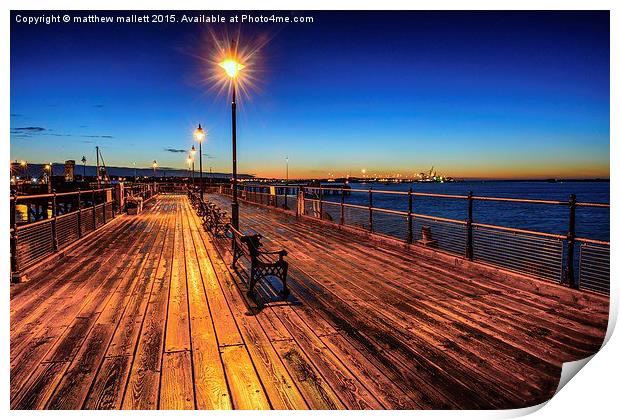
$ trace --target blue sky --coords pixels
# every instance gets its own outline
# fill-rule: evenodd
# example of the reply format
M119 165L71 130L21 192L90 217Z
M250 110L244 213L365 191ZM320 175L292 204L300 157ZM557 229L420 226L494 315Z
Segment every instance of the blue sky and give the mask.
M314 23L221 25L189 24L151 24L135 25L79 24L26 25L16 23L13 15L11 30L11 158L37 162L87 158L93 162L95 145L101 146L107 165L147 167L155 158L161 166L183 168L187 153L173 151L191 148L193 128L200 122L209 132L203 165L222 172L230 170L230 112L228 99L204 81L217 69L200 60L214 48L208 29L217 34L240 33L241 43L252 44L265 36L271 39L260 51L252 72L260 82L239 101L238 152L239 171L266 176L284 176L284 157L289 155L291 177L325 177L327 173L359 175L363 167L370 173L415 173L434 165L441 173L459 177L512 178L609 176L609 16L607 12L303 12L314 19Z

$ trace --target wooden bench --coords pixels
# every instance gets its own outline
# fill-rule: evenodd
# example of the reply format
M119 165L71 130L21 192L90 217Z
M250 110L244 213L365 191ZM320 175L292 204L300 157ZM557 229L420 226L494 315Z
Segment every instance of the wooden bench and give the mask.
M279 293L282 298L286 300L289 294L289 290L287 287L287 279L288 263L283 259L287 254L287 250L269 251L265 251L261 249L262 245L260 241L262 237L260 234L245 235L231 226L227 227L232 236L233 253L232 268L236 270L237 261L243 256L251 263L248 295L254 297L254 287L258 281L269 276L277 277L282 282L282 289Z

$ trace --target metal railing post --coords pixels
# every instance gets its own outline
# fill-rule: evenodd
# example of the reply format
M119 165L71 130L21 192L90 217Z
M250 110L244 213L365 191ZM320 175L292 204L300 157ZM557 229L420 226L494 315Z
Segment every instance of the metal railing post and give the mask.
M17 221L17 197L14 193L13 197L13 201L11 219L11 226L13 230L11 237L11 282L14 283L19 283L22 277L20 273L19 260L17 254L18 244Z
M467 196L468 204L468 213L466 225L467 233L466 246L465 251L465 255L468 260L472 261L474 256L473 241L473 192L469 191Z
M104 193L103 200L103 213L102 211L103 217L103 224L104 226L107 222L107 217L106 213L107 213L106 209L107 203L107 191L105 190L102 192Z
M568 231L566 239L567 245L567 257L565 271L565 280L569 287L574 288L578 288L578 284L576 280L574 268L575 239L576 235L576 194L570 194L568 202L569 210L569 220Z
M369 198L369 230L372 234L373 230L373 198L372 187L370 187L368 191L369 195L368 200Z
M52 201L52 226L51 224L52 230L52 238L53 250L56 251L58 250L58 242L57 233L56 218L57 208L56 210L57 202L57 197L55 189L53 192Z
M322 189L320 182L319 183L319 217L321 221L323 218L323 212Z
M93 188L92 193L92 203L93 221L93 230L94 232L97 228L96 217L96 206L95 191Z
M344 225L345 220L344 219L344 187L341 187L341 192L340 211L340 224L341 226Z
M412 188L409 188L408 193L408 202L407 225L407 243L411 244L413 241L413 196L413 192Z
M82 238L82 231L81 224L82 226L81 219L81 192L79 188L78 187L77 196L77 201L78 205L77 218L78 234L78 238Z

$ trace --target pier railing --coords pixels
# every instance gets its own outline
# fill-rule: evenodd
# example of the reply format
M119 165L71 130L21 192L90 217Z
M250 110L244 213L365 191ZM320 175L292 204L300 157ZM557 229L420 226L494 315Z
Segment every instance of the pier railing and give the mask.
M157 194L157 184L151 183L136 183L132 184L124 185L124 191L125 197L131 196L136 197L142 198L145 202Z
M112 188L97 189L48 194L26 195L15 195L10 198L11 236L11 281L19 281L23 271L31 267L51 255L62 250L90 233L99 229L115 218L125 210L121 205L120 189ZM133 184L124 188L124 199L130 195L142 197L145 202L156 194L153 184Z
M414 244L527 276L553 281L575 288L609 294L610 262L609 241L577 237L577 213L579 208L595 208L609 212L609 203L597 203L579 202L573 194L566 201L476 196L471 192L466 195L439 194L409 191L387 191L368 189L274 185L240 185L238 195L240 199L266 206L275 207L306 217L316 218L342 226L348 226L364 230L373 234L399 239L408 244ZM530 206L555 206L566 210L562 233L547 232L477 222L474 203L501 203L507 206L525 205ZM453 211L462 214L462 218L448 218L416 211L416 202L422 199L440 200L443 208L448 201ZM375 205L378 196L391 196L393 206L386 208ZM231 196L230 185L211 186L209 191ZM364 204L347 202L352 195L364 195Z

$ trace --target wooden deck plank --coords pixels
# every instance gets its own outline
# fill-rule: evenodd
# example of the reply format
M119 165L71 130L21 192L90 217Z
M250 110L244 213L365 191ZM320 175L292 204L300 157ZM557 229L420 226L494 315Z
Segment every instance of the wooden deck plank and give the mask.
M222 291L230 307L252 360L261 380L273 409L304 409L308 408L301 394L279 358L264 328L267 319L259 313L251 312L243 296L235 286L234 282L225 264L204 231L199 228L200 222L196 216L192 215L189 220L198 260L207 264L211 263ZM287 340L290 336L282 325L283 334L287 335ZM279 340L282 335L278 335Z
M192 370L191 363L191 356L188 350L171 352L165 352L163 357L160 400L159 405L159 409L170 410L191 409L195 408Z
M470 291L465 291L461 289L456 289L452 296L456 296L467 299L470 295ZM427 297L432 294L432 290L425 290L422 292L418 291L421 295ZM390 302L401 300L396 295L396 300L393 295L386 303L388 306ZM436 277L432 279L434 286L442 285L441 283ZM417 292L415 291L416 286L419 290L419 282L418 282L409 289L413 293ZM455 279L455 281L453 284L458 286L463 284L462 279ZM435 292L439 291L445 298L445 293L451 293L444 289L443 292L440 288L435 290ZM519 314L518 322L522 324L524 315L523 312ZM403 277L411 273L411 266L409 266L409 273L400 273L400 276ZM491 291L491 297L495 297L498 291ZM402 294L402 283L400 288L394 292L399 293ZM367 282L361 282L364 284L369 284L371 285L376 282L371 281ZM390 265L394 265L398 263L398 260L392 259L393 263ZM419 276L419 271L416 267L415 273ZM481 297L488 297L484 292ZM376 258L380 258L380 254L378 254ZM382 283L382 287L386 284ZM514 325L518 325L516 321ZM353 267L352 270L356 270ZM525 317L528 318L527 314Z
M110 299L116 287L136 274L145 262L145 258L132 261L133 268L127 269L124 276L120 274L111 276L101 285L84 306L67 331L48 352L43 362L35 371L29 381L39 381L38 376L44 377L50 381L48 385L51 391L56 388L69 364L78 354L87 359L92 349L88 346L82 349L82 345L94 326L100 312ZM45 365L51 362L67 362L65 367L54 376L50 376ZM36 408L34 407L26 407L22 404L26 401L18 392L15 402L11 404L15 408ZM99 343L97 338L95 343ZM47 401L38 401L44 403Z
M185 263L185 254L183 237L185 234L182 229L181 208L177 208L177 212L175 229L178 233L175 237L174 247L175 253L172 264L172 273L168 309L168 320L166 328L165 351L168 352L185 350L189 350L191 346L190 333Z
M92 302L103 309L96 309L91 312L87 310L81 315L86 317L79 320L89 320L83 324L88 325L95 322L88 332L75 356L67 356L72 360L60 379L53 395L47 403L45 407L56 409L80 407L85 399L90 385L95 375L122 314L124 313L127 302L132 295L131 291L136 287L153 252L159 245L157 238L160 231L161 223L157 223L153 229L149 239L145 241L146 247L142 248L145 252L140 263L136 264L137 270L127 270L122 276L111 294L111 289L102 288L102 293L110 294L107 298L100 300L95 297Z
M155 249L151 250L150 257L139 275L134 280L133 290L126 297L122 304L123 309L112 306L103 313L98 322L103 323L110 323L115 325L114 334L104 349L105 354L99 365L97 370L92 373L92 378L87 387L82 386L70 393L74 395L83 394L81 401L85 408L93 408L92 404L96 404L96 408L119 409L129 370L129 364L135 348L138 335L140 331L144 314L153 286L156 271L161 263L163 254L169 239L170 222L175 220L170 215L170 206L166 202L162 208L164 218L155 240ZM84 366L83 362L79 361L78 366Z
M122 409L156 409L158 403L161 373L161 366L164 347L164 341L170 282L172 274L172 265L175 248L175 236L179 234L176 229L176 219L170 224L166 237L166 245L153 282L153 288L144 318L143 324L132 365L122 403ZM112 366L116 363L115 359L109 362ZM173 211L176 216L176 202Z
M81 292L93 286L88 280L97 273L105 271L108 264L112 259L114 254L105 252L105 243L101 242L102 247L96 247L98 258L91 261L92 264L79 265L81 269L72 271L74 275L69 276L64 273L59 273L63 284L57 291L45 293L38 299L23 299L26 303L16 309L11 318L12 323L11 328L11 358L17 357L21 351L29 346L29 338L35 337L40 332L49 335L44 329L51 326L45 320L50 317L57 319L56 314L61 314L64 318L73 311L77 311L81 303L81 299L70 299L75 295L87 295L88 292ZM102 260L101 255L108 255ZM80 274L75 275L76 271Z
M227 409L232 408L232 401L229 392L215 329L204 287L204 277L212 274L199 265L193 234L196 228L190 225L192 217L191 213L192 209L185 202L182 209L183 221L184 241L187 276L192 347L192 356L195 378L196 403L198 409Z
M271 408L255 369L245 346L243 345L221 347L222 359L230 387L233 405L237 409L267 409Z
M288 370L291 376L301 391L308 405L311 409L326 410L346 408L338 396L308 359L305 354L294 341L283 341L275 342L274 346Z
M366 289L372 292L374 296L382 296L384 303L389 307L391 312L398 313L403 313L402 308L398 306L402 300L399 295L402 295L402 288L397 289L393 295L385 295L385 287L390 285L382 281L379 290L371 284L375 283L369 278L366 280L367 275L359 278L361 284L365 285L365 289L356 288L356 284L349 284L353 289L357 289L351 300L354 300L354 296L363 295ZM331 279L338 279L337 273L330 272L329 270L324 270L327 275L325 276ZM456 302L451 302L447 299L443 299L443 302L448 301L448 305L453 305L449 312L454 312L454 307L458 306L461 307L464 305L456 305ZM340 297L346 296L348 292L347 289L338 289L338 293ZM508 367L501 372L503 377L512 373L510 367ZM470 315L471 311L471 307L464 311L465 315ZM445 340L454 344L453 338L446 337ZM435 328L436 331L445 332L445 328ZM418 313L428 313L428 307L426 310L418 311ZM424 293L420 296L424 302L428 302L428 299L423 299ZM459 355L463 353L465 349L459 349L458 353ZM461 291L460 296L467 295L467 292ZM419 301L416 299L409 299L409 302L414 302ZM388 313L383 315L389 318L392 314ZM366 299L362 299L361 304L368 301ZM397 304L390 305L390 302L397 302ZM342 281L347 279L341 279L338 282L339 285ZM522 378L515 378L519 381L522 381ZM497 377L497 375L488 375L492 377ZM372 312L372 307L367 308ZM411 294L415 294L414 289ZM455 284L463 284L459 282Z
M508 389L514 388L521 373L535 371L528 365L535 360L532 354L537 349L527 348L533 344L552 355L552 363L558 368L546 367L547 373L533 377L534 382L556 375L560 364L557 360L568 355L562 353L562 345L550 346L548 342L538 341L536 333L530 336L530 329L535 323L535 318L525 326L513 341L519 341L522 349L515 349L507 336L497 336L498 328L518 326L510 323L527 312L527 308L511 305L510 294L519 291L519 299L533 299L548 318L555 319L559 314L549 307L551 303L559 303L543 291L538 293L526 284L522 290L511 284L508 292L502 295L508 304L503 311L489 313L495 293L504 286L505 281L492 278L488 281L470 273L457 273L433 262L390 250L384 254L373 243L355 238L347 238L335 229L328 232L324 226L296 221L294 217L286 216L249 205L244 207L243 214L247 223L269 240L273 240L276 248L283 247L289 250L289 259L295 267L303 267L306 273L294 273L294 267L290 277L296 278L301 274L301 286L292 281L295 292L310 308L317 309L331 301L329 291L333 290L332 300L347 298L349 302L355 302L377 318L395 320L398 326L401 319L412 324L429 321L434 316L436 320L445 319L444 324L449 327L447 331L433 324L425 328L419 342L414 341L419 334L412 325L400 327L408 338L402 345L411 350L424 344L424 340L443 339L443 343L455 348L444 348L456 361L442 360L442 364L458 366L457 360L464 362L468 368L465 380L483 380L472 363L477 354L470 349L481 348L488 353L505 351L516 356L516 364L510 356L490 358L495 361L483 369L488 373L495 371L495 379L501 373L501 379L513 377L514 381ZM602 318L595 318L594 324L598 325L598 334L590 326L573 330L563 330L562 337L575 347L572 356L578 356L577 347L583 352L592 352L600 343ZM392 266L379 264L381 272L385 271L388 288L394 286L394 292L385 293L385 281L377 282L372 278L378 269L374 263L374 252L380 257L391 261ZM323 311L324 316L333 320L332 324L338 328L343 319L363 319L365 312L343 313L344 317L335 317L329 311L337 310L338 305L334 302L328 311ZM424 262L424 284L428 286L417 292L421 297L416 297L416 283L404 281L413 274L420 275L416 267L417 262ZM445 296L466 298L465 307L445 298ZM528 387L521 386L524 400L534 401ZM566 304L562 302L564 312L573 316L579 312L579 306L566 310ZM484 302L480 305L484 311L476 315L475 306L482 299L488 299L489 303ZM457 343L460 336L474 341L468 345L461 340L462 349ZM414 321L416 312L431 316ZM368 332L367 326L358 323L357 330ZM316 283L310 287L306 284L306 278ZM540 386L549 394L549 387L544 383ZM382 351L390 351L390 346L381 345ZM321 268L319 273L312 269L313 264ZM526 350L525 357L517 356L521 350ZM496 387L496 393L502 394L501 385ZM407 299L402 299L404 283ZM378 336L377 342L381 344L385 337ZM605 308L599 302L593 308ZM571 340L572 334L576 334L579 340ZM350 345L355 343L347 332ZM343 266L342 260L354 262ZM381 305L374 304L378 295ZM437 275L446 279L437 281ZM562 318L560 324L566 323L566 318ZM346 284L348 288L341 288L340 284ZM505 323L497 322L504 317ZM437 295L438 303L432 299ZM228 202L215 197L222 203ZM562 330L555 326L554 331Z
M57 327L59 334L57 338L47 341L45 346L37 346L38 356L30 354L28 359L19 363L12 371L12 385L14 389L12 397L18 395L17 388L24 384L27 377L21 374L20 366L27 365L35 369L37 363L44 358L48 361L66 361L73 357L78 351L85 334L93 323L96 315L96 308L104 306L107 300L99 298L105 296L109 298L109 291L112 286L122 279L123 274L135 269L142 260L138 258L131 259L135 254L126 252L121 259L117 259L116 265L101 272L104 276L89 282L90 286L88 293L78 295L70 297L71 305L80 311L76 318L75 312L67 310L48 321L49 325ZM138 237L140 241L143 237L143 233ZM68 327L60 327L65 323ZM39 373L45 369L40 368Z
M124 218L113 225L108 225L109 233L101 230L84 239L71 250L62 250L64 256L55 264L44 265L40 270L30 275L27 282L18 284L11 288L11 305L12 329L18 325L21 318L30 312L24 312L20 310L27 307L33 308L50 298L50 294L62 295L68 288L67 280L70 274L79 269L87 270L94 266L99 259L99 255L107 248L115 246L123 237L133 224L138 222L134 219ZM103 234L109 234L110 242L104 242L97 240ZM29 284L36 284L36 290L30 292ZM27 296L17 299L27 289Z
M237 274L230 269L230 241L206 233L185 196L159 196L141 215L123 218L79 243L65 256L44 267L28 282L11 289L11 407L16 408L162 409L257 408L293 409L464 408L520 407L545 401L554 391L562 362L592 354L601 344L607 323L608 299L537 281L469 269L458 270L446 260L430 258L427 254L369 240L367 237L260 207L241 203L241 225L263 234L266 247L288 249L290 298L283 303L268 283L259 283L256 301L247 297L246 262ZM229 200L218 195L209 198L227 207Z

